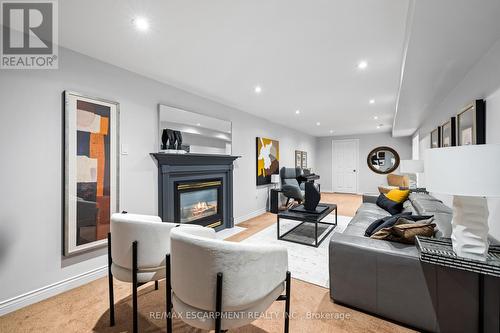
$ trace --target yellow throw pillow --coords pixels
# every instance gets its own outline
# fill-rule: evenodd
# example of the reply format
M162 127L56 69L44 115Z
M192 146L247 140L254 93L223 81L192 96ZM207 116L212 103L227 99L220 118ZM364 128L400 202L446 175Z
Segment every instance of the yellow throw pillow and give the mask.
M404 202L408 197L410 192L409 190L405 190L393 189L394 190L390 190L386 195L387 198L393 201L400 203Z

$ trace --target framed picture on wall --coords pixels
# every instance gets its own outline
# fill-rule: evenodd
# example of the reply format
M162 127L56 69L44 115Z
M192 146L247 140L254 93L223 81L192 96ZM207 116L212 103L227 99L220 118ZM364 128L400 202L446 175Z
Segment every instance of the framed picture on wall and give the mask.
M301 168L306 169L307 167L308 160L307 156L307 152L302 152L302 161Z
M431 132L431 148L439 148L440 146L440 140L441 128L439 127L437 128Z
M256 174L256 186L271 184L271 174L279 174L279 141L260 137L256 137L256 163L257 167Z
M295 167L301 167L302 165L302 151L300 151L296 150L295 153Z
M441 126L441 147L447 147L456 146L456 119L457 118L453 117L452 118Z
M119 211L118 175L119 157L119 103L86 96L73 92L66 91L64 95L65 99L64 113L65 117L65 168L64 244L64 256L71 255L107 245L107 235L110 229L110 222L111 214Z
M457 115L456 120L457 144L460 145L466 145L485 144L486 138L485 132L486 132L485 104L484 100L476 100L468 105Z

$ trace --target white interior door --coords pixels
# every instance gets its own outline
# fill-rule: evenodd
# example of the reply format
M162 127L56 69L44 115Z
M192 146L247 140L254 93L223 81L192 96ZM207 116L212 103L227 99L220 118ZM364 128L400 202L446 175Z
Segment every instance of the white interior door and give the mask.
M352 193L358 193L358 161L359 141L355 139L351 140L333 140L332 149L332 159L333 173L332 177L333 183L333 192Z

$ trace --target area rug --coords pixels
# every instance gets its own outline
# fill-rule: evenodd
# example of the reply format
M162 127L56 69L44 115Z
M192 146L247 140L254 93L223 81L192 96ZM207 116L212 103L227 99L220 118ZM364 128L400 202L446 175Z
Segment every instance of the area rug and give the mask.
M337 225L333 232L322 242L318 248L299 244L281 240L277 240L277 226L274 224L242 241L246 243L263 244L278 244L286 247L288 251L289 267L292 277L307 282L327 288L329 287L328 248L329 240L333 234L338 232L342 233L353 217L342 216L338 215ZM301 222L282 219L280 223L280 233L281 235ZM325 222L334 222L334 214L331 214L324 219ZM328 232L324 229L323 232Z

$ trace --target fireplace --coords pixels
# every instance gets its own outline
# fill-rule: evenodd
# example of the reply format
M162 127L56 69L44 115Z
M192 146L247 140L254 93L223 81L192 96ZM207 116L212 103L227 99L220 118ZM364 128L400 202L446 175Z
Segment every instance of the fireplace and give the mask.
M233 161L239 156L198 154L193 153L181 154L151 153L158 167L158 215L165 221L189 224L196 224L220 230L233 227L234 223L233 212Z
M210 179L212 180L180 181L174 183L175 191L174 201L175 213L175 220L181 223L190 223L214 228L223 224L223 184L222 179Z

